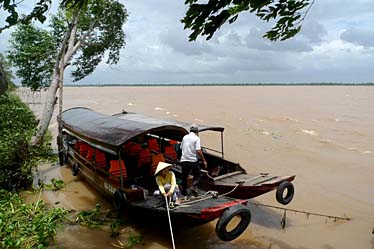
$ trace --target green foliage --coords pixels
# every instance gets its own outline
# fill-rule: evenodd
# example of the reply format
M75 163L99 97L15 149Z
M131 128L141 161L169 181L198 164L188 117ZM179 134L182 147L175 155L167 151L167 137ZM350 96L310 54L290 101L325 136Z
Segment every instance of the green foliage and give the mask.
M303 18L301 11L308 6L312 6L313 0L268 0L264 1L256 0L211 0L207 2L198 0L186 0L185 3L188 7L185 17L182 20L185 29L191 29L192 31L189 37L190 41L196 40L198 36L206 36L208 41L222 25L228 21L230 24L236 21L240 13L245 12L249 12L253 13L262 20L268 22L273 19L277 21L274 27L263 36L272 41L289 39L297 34L300 31Z
M16 87L13 81L14 77L11 70L11 66L8 60L6 60L6 59L2 53L0 53L0 63L2 66L6 77L8 82L8 90L12 90L16 88Z
M51 183L49 184L44 182L43 180L39 179L38 180L38 188L36 189L45 190L58 190L62 189L65 185L64 181L60 179L56 178L52 178L50 181Z
M119 61L121 48L125 45L125 35L122 28L127 19L127 12L123 5L116 1L106 0L99 0L95 1L89 1L84 10L66 8L59 11L57 15L52 16L49 26L51 29L48 31L39 29L31 25L18 25L16 31L12 33L8 58L17 68L17 74L22 80L22 85L31 87L34 90L48 86L51 81L51 77L56 61L58 52L62 45L63 38L72 30L72 18L78 13L77 33L74 37L74 45L79 49L73 52L76 56L71 61L64 61L64 67L71 65L76 66L72 71L72 75L75 81L82 79L93 72L101 61L106 57L106 64L115 64ZM75 3L75 1L67 1L67 5Z
M33 90L35 90L49 86L53 68L53 64L56 58L56 47L52 37L47 31L37 28L30 24L26 25L21 24L17 26L16 31L11 33L10 45L11 49L8 53L8 57L11 62L18 67L16 74L21 80L22 85L29 87Z
M89 228L93 228L103 224L105 222L105 218L103 216L101 212L101 206L98 204L96 204L96 207L92 210L86 210L79 212L76 218L76 223L78 223L82 225L88 226Z
M44 145L39 148L30 148L28 144L36 129L37 122L33 113L17 96L8 93L0 96L0 188L10 189L25 188L32 182L33 176L33 171L38 161L42 158L52 153L51 149L49 145Z
M127 248L130 248L138 244L142 244L143 242L143 237L141 235L135 234L130 234L129 237L127 245Z
M107 55L106 63L111 65L115 64L119 61L121 48L125 46L125 35L122 27L127 20L128 15L124 5L116 1L103 0L91 1L87 6L87 9L80 14L78 25L79 31L76 39L81 39L85 37L89 37L89 39L84 39L79 53L72 64L77 68L71 72L75 82L82 79L93 72L99 63L103 60L105 55ZM66 14L70 14L68 10Z
M132 233L130 233L128 240L126 244L119 240L117 240L118 244L112 243L113 246L117 248L128 249L132 248L134 246L139 244L143 244L144 242L143 237L140 235Z
M37 20L42 23L46 20L45 14L49 9L53 0L39 0L28 14L19 14L18 10L20 3L19 1L11 0L0 0L0 7L4 11L8 13L5 21L7 24L0 28L0 34L4 30L18 23L26 24L33 20Z
M75 9L80 8L78 9L86 7L88 4L89 0L63 0L61 3L61 5L67 8Z
M67 214L66 210L62 208L54 208L50 210L47 210L43 201L39 200L35 203L25 204L22 198L16 193L8 192L4 190L0 190L0 247L5 249L12 248L22 249L43 248L47 248L48 244L56 233L56 228Z

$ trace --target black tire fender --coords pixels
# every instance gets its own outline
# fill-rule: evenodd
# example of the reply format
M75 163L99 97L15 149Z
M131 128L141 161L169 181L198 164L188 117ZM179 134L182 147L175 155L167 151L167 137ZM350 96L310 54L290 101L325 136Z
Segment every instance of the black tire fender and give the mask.
M76 163L74 163L72 167L72 174L73 176L77 176L79 172L79 165Z
M227 209L222 215L218 221L216 225L216 233L219 238L224 241L230 241L237 238L237 237L241 235L248 226L251 220L251 213L248 207L247 207L243 205L236 205ZM240 216L241 220L240 221L235 228L230 231L227 231L227 226L230 222L235 216Z
M287 181L284 181L279 184L276 191L276 198L278 202L284 205L286 205L290 203L293 198L294 194L294 187L292 183ZM286 196L284 196L285 191L287 191L287 192Z
M113 203L114 209L119 212L123 211L124 207L124 203L126 199L125 199L123 191L119 189L117 189L113 195L112 199Z

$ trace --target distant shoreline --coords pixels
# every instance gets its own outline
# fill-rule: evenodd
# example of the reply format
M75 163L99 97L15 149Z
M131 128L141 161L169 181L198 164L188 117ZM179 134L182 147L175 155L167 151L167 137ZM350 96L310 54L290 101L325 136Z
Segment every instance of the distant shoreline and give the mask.
M91 86L100 87L111 87L116 86L116 87L120 86L131 87L131 86L136 87L159 86L161 87L166 86L183 86L181 87L190 86L374 86L374 83L252 83L254 84L248 83L200 83L178 84L173 83L169 84L166 83L164 84L151 83L147 84L142 84L68 84L63 86L68 87L93 87Z

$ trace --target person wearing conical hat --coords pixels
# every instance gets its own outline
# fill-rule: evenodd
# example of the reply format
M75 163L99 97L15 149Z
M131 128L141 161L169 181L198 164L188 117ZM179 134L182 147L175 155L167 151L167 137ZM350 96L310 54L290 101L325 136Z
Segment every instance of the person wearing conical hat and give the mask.
M155 195L159 195L161 194L166 198L171 198L171 201L177 204L179 204L179 189L176 183L176 178L174 174L171 170L172 164L167 163L163 162L159 162L155 172L156 182L158 186L159 190L155 190Z

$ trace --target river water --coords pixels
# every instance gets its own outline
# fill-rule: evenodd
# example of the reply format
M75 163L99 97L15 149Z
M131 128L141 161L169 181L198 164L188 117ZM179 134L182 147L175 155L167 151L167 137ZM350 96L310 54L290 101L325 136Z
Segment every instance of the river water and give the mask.
M204 248L221 249L225 248L282 249L374 249L374 87L362 86L185 86L159 87L65 87L64 92L64 109L79 106L88 107L103 113L114 114L124 110L143 113L152 116L204 124L221 125L225 127L224 144L226 158L239 162L249 173L267 172L274 175L297 175L295 181L295 196L288 208L331 215L351 217L350 221L339 221L290 212L287 212L286 229L281 229L280 221L284 211L263 207L249 206L252 212L252 222L245 232L236 240L229 242L221 242L215 234L215 222L182 231L174 231L176 248ZM52 167L40 171L44 178L60 177L68 184L64 191L47 193L45 197L51 203L58 202L68 208L76 210L93 209L96 203L100 203L104 209L110 209L111 205L80 179L72 177L68 168L62 167ZM57 244L66 248L112 248L117 239L110 238L108 229L91 230L76 226L70 226L57 236ZM170 234L167 227L162 231L152 226L142 225L132 222L126 229L143 235L145 245L139 245L134 248L171 248ZM201 134L202 145L219 149L219 134ZM275 193L271 192L250 201L279 206L275 199ZM40 104L34 104L36 97L19 92L39 116L41 112ZM49 128L56 134L57 125L54 117ZM126 241L125 232L119 239Z

